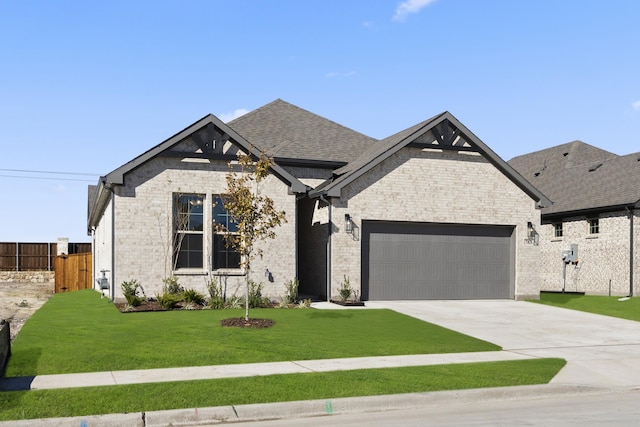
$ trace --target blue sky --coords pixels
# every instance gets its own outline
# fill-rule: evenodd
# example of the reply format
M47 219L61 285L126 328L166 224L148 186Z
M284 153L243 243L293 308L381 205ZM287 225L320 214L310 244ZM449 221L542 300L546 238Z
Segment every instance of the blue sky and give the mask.
M448 109L504 159L578 139L620 155L640 151L640 2L632 0L518 0L373 0L335 0L83 1L20 1L0 1L0 230L0 241L54 241L60 236L86 242L86 186L210 112L225 120L280 98L373 137L382 138ZM64 175L18 171L65 171Z

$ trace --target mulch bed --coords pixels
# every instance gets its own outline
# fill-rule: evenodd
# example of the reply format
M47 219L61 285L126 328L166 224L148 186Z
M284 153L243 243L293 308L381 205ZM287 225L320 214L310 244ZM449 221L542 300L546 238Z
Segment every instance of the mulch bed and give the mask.
M223 327L229 327L252 328L268 328L274 326L274 321L270 319L265 319L249 318L248 321L244 318L230 318L219 321Z
M274 321L270 319L265 319L251 318L247 321L243 318L232 318L224 319L220 321L221 326L226 327L251 328L268 328L274 326ZM144 300L139 306L135 307L128 306L126 303L113 303L122 313L141 312L164 311L168 311L156 300ZM182 307L176 307L177 311Z
M144 300L139 306L135 307L128 306L127 303L113 303L122 313L139 312L162 311L168 311L156 300Z

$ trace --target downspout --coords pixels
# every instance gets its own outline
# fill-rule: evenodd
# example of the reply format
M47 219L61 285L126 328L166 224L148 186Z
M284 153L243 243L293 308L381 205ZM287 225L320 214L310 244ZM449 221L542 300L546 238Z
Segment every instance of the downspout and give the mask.
M633 297L634 273L634 207L627 207L630 217L630 238L629 265L630 270L629 279L629 297Z
M111 193L111 201L112 199L111 208L111 241L112 239L111 248L111 287L110 291L111 295L111 302L115 302L115 280L114 282L115 274L115 201L115 193L112 187L108 185L107 189L108 188Z
M321 200L328 205L328 232L327 237L328 237L326 250L327 254L327 276L326 280L327 292L327 301L331 301L331 256L332 252L331 248L332 224L332 206L330 202L326 199L325 199L324 195L320 195L320 200Z

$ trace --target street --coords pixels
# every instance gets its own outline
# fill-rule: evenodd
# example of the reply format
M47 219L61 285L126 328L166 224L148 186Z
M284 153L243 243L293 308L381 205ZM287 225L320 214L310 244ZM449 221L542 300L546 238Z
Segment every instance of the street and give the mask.
M610 426L637 425L640 418L640 390L634 389L600 394L557 396L542 398L524 398L520 400L495 400L461 405L441 403L409 410L337 415L308 418L290 418L286 419L244 423L233 423L233 427L301 426L310 427L331 425L344 427L357 426L491 426L501 425L507 426Z

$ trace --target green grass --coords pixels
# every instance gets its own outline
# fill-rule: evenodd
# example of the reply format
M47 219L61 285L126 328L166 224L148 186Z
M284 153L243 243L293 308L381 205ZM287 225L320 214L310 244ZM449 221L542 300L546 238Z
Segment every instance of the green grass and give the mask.
M275 326L265 329L222 328L219 323L222 318L243 316L243 310L211 310L134 313L121 313L95 291L88 290L55 295L29 319L14 342L6 376L21 376L81 372L195 366L351 357L484 351L500 350L499 346L387 310L252 309L251 317L274 319Z
M621 297L594 296L554 293L541 293L540 300L531 301L547 305L566 308L630 320L640 321L640 298L634 298L624 301L617 301Z
M318 399L476 388L539 384L548 383L566 363L560 359L535 359L529 360L397 368L320 373L296 374L197 381L50 390L40 390L0 393L0 420L77 416L106 413L138 412L167 409L188 408Z

